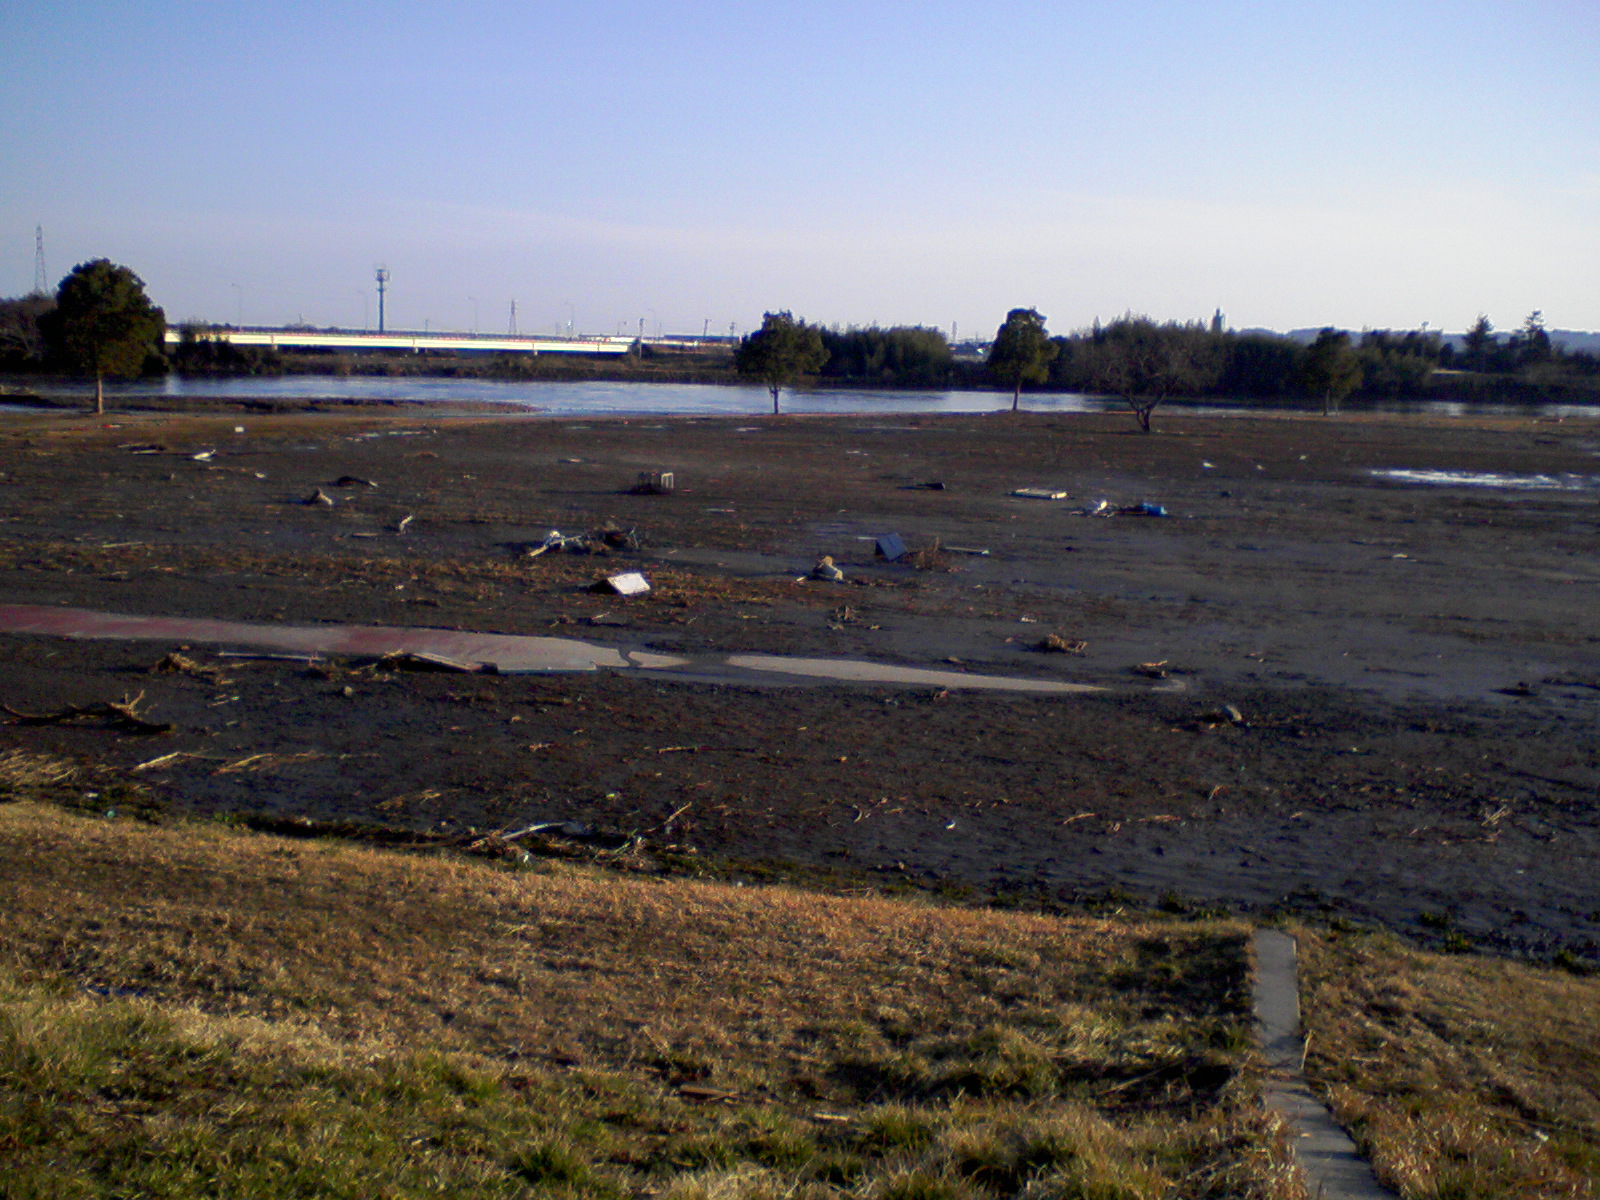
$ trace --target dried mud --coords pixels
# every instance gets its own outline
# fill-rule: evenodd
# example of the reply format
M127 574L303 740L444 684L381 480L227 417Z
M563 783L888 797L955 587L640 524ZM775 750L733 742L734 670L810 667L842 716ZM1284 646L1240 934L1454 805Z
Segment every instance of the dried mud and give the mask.
M0 635L0 702L30 713L145 693L140 713L177 729L154 738L95 724L0 726L0 749L62 756L97 781L179 752L131 776L169 807L203 813L250 810L434 828L571 820L668 839L743 860L773 859L1052 902L1164 902L1373 920L1451 944L1594 957L1599 929L1600 493L1404 486L1371 475L1385 468L1594 475L1600 428L1578 421L1168 416L1145 438L1118 415L624 419L294 414L0 417L0 601L257 621L370 623L571 636L711 661L734 652L839 656L1100 684L1104 694L1042 697L806 683L766 687L709 665L666 677L623 674L505 677L379 671L366 664L219 660L197 645L188 653L220 674L150 674L168 646ZM644 548L603 558L523 554L552 528L574 533L610 521L641 532ZM644 569L655 590L629 600L589 593L597 574ZM872 538L891 530L922 551L920 568L874 562ZM1167 518L1072 515L1097 499L1165 505ZM647 469L676 472L677 494L639 497L627 489ZM841 562L849 584L798 581L821 553ZM1037 651L1047 634L1088 643L1078 654ZM1025 485L1068 491L1060 503L1011 497ZM335 505L300 503L321 487Z

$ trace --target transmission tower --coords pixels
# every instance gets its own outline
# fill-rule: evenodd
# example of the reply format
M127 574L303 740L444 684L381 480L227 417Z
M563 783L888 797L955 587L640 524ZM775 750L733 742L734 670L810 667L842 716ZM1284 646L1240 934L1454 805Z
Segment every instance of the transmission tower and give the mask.
M380 266L375 269L378 299L378 331L381 333L385 331L385 297L390 275L388 268Z
M36 240L35 271L33 291L36 295L47 295L47 274L44 244L44 237L42 225L36 225Z

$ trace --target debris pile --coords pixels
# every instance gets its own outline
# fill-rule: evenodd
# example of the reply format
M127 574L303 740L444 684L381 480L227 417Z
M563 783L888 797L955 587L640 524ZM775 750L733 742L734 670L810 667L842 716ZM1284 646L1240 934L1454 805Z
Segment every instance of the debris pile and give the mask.
M673 472L658 471L650 472L639 472L636 483L630 490L633 495L669 495L675 491L675 477Z
M810 573L809 578L819 581L841 583L845 581L845 574L834 562L833 558L828 555L823 555L817 561Z
M1156 517L1166 517L1170 515L1163 505L1145 501L1129 505L1113 506L1108 499L1100 498L1076 511L1075 515L1088 517L1133 516Z
M550 530L542 541L528 546L525 557L538 557L547 553L606 555L614 551L638 551L644 542L634 527L623 529L610 521L593 530L583 534L565 535L558 530Z
M1087 649L1088 641L1081 639L1064 637L1056 634L1049 634L1037 642L1034 648L1040 652L1081 654Z

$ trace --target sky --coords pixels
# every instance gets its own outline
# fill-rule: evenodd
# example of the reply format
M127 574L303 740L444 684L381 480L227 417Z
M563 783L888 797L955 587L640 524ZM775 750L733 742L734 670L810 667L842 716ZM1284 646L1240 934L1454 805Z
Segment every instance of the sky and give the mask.
M1030 3L566 0L276 4L6 0L0 7L0 296L32 289L36 226L43 226L50 286L76 263L101 256L133 267L171 320L375 326L374 267L389 268L388 327L506 330L513 299L521 332L746 332L778 308L827 325L922 324L988 337L1012 307L1036 307L1060 333L1131 311L1164 320L1208 319L1220 308L1231 327L1465 328L1482 312L1506 330L1537 308L1552 328L1600 330L1600 3L1237 2Z

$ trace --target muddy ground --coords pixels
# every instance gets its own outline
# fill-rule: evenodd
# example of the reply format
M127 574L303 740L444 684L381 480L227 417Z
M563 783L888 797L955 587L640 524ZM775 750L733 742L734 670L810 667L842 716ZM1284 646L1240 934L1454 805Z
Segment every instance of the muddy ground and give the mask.
M151 674L168 646L0 635L0 701L25 714L144 693L140 713L176 727L165 736L131 735L104 721L0 726L0 749L54 753L87 767L83 780L134 779L170 809L272 811L440 829L573 819L744 860L767 859L1028 898L1276 908L1387 924L1438 942L1593 958L1600 933L1600 507L1600 491L1405 485L1371 474L1388 468L1589 476L1600 472L1600 427L1588 422L1166 415L1148 438L1119 415L589 419L379 413L0 415L0 602L266 621L370 623L561 635L682 654L697 664L675 675L465 676L220 658L197 644L189 656L217 674ZM1101 684L1100 695L1039 697L847 685L761 686L715 665L730 650L850 657ZM551 529L579 532L608 521L640 531L644 548L603 558L524 554ZM599 573L642 568L656 589L627 601L586 590ZM891 530L925 553L916 566L875 563L872 538ZM1098 499L1165 505L1168 517L1074 515ZM675 471L676 495L629 495L638 471ZM845 566L845 585L797 581L823 552ZM1050 633L1088 643L1078 655L1034 649ZM1012 498L1019 486L1061 488L1064 502ZM320 486L335 505L300 503Z

